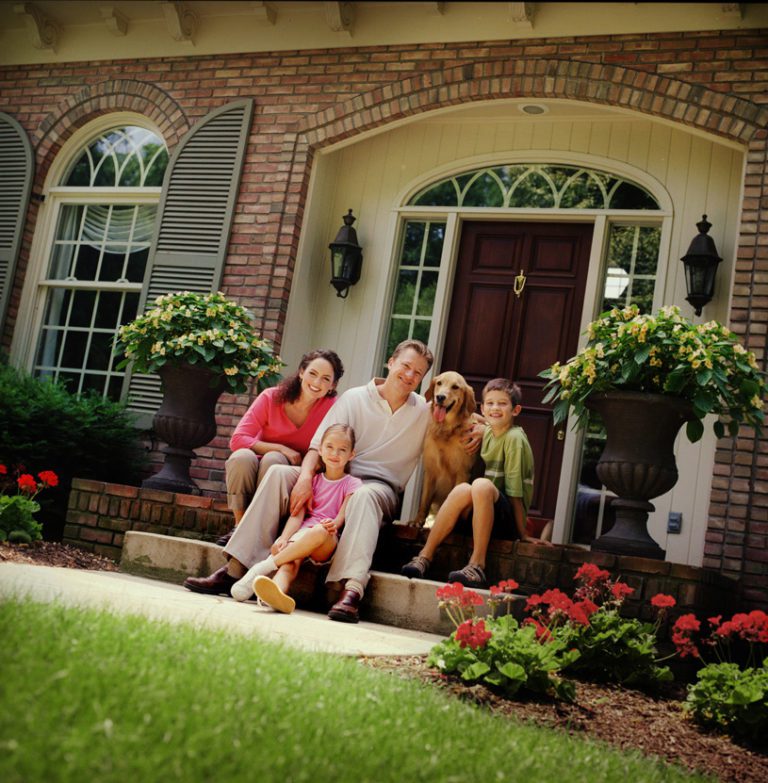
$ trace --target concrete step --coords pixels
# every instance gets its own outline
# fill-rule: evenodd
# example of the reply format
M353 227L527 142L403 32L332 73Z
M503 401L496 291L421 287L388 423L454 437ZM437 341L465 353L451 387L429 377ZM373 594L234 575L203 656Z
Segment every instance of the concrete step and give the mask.
M410 580L400 575L372 570L370 582L361 606L361 618L368 621L403 628L444 635L448 634L455 628L439 608L434 592L445 583L429 580ZM125 536L120 567L123 572L180 584L188 576L206 576L226 563L222 548L212 543L148 533L129 531ZM292 588L291 593L301 607L325 612L336 597L329 587L327 591L323 580L327 569L305 564ZM489 597L489 591L479 590L480 596ZM518 602L526 600L519 596Z

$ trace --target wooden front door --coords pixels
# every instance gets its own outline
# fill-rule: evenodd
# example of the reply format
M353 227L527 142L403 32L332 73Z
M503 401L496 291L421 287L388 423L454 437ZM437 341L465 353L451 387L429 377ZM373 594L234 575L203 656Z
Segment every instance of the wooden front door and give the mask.
M544 381L537 374L556 361L564 361L576 353L593 229L592 224L480 222L468 221L463 223L458 260L441 369L454 369L462 373L474 388L479 401L483 384L495 377L507 377L517 382L522 390L522 413L519 420L529 439L535 459L535 480L530 515L553 519L555 511L563 452L565 424L554 430L550 406L542 405ZM520 297L514 293L515 277L522 272L527 277Z

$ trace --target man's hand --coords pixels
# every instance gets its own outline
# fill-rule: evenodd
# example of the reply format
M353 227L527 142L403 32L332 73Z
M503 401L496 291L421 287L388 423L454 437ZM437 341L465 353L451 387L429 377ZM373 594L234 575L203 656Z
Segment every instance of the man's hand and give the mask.
M484 423L474 422L468 425L464 431L461 438L461 442L465 452L470 455L476 454L481 446L485 427Z
M304 507L309 511L313 506L312 483L311 477L301 475L297 481L290 495L290 512L291 516L296 516Z

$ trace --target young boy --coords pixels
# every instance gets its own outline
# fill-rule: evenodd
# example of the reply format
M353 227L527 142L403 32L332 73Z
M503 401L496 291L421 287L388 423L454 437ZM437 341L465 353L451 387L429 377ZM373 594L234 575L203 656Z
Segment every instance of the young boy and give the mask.
M527 513L532 495L534 471L533 456L527 437L521 427L513 424L521 409L521 392L518 386L508 379L498 378L488 382L483 390L481 409L487 423L482 443L481 456L485 464L485 475L469 484L464 483L454 487L438 511L426 542L420 553L402 568L401 573L410 578L422 578L426 575L437 548L453 530L459 520L471 517L473 548L469 563L463 568L448 575L448 582L459 582L469 587L482 588L488 585L484 570L488 545L493 531L498 537L534 541L526 532Z

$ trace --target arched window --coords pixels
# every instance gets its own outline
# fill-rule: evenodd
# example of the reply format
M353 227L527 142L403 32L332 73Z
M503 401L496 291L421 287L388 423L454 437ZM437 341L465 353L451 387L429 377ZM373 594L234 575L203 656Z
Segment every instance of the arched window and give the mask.
M89 390L117 400L123 395L125 372L114 369L118 358L113 356L112 343L117 327L135 318L143 286L168 154L164 141L154 131L138 126L120 126L101 133L80 149L51 195L55 227L41 288L44 306L33 366L34 374L63 381L72 392L81 393Z
M513 208L596 209L603 210L659 210L657 200L646 190L633 182L589 168L539 164L525 164L487 167L452 176L430 185L415 195L408 204L414 206Z

